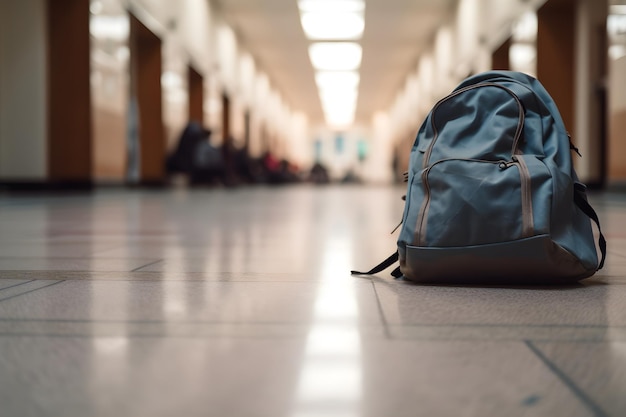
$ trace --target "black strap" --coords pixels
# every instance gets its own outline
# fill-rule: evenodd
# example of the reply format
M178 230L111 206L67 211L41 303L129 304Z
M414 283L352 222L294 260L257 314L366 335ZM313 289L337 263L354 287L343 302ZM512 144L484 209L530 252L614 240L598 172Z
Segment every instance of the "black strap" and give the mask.
M572 150L580 157L582 157L582 155L579 150L573 143L570 137L570 144L569 142L570 148L570 150Z
M399 278L403 276L403 275L399 266L398 267L394 269L391 273L391 275L395 278Z
M585 196L583 185L575 184L574 191L574 202L589 218L595 222L598 228L599 234L599 244L600 250L602 255L601 260L597 269L599 270L603 268L606 256L606 240L601 231L599 219L595 211L588 202Z
M398 253L397 251L394 253L378 265L373 268L368 272L352 271L351 272L352 275L372 275L382 271L393 265L394 263L398 261ZM394 277L398 277L393 273L397 273L395 269L392 274ZM399 268L397 268L398 274L399 272Z

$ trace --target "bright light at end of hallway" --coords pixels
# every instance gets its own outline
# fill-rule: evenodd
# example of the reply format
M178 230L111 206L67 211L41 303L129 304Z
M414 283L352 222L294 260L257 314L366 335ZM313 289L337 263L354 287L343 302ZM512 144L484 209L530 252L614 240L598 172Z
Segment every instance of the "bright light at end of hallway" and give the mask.
M335 127L350 125L354 119L358 92L359 78L358 72L354 71L321 71L316 74L316 82L319 92L327 123Z
M340 89L335 91L329 90L324 90L320 91L320 96L326 119L328 124L338 127L348 125L352 123L354 119L356 104L357 93L356 90L344 90Z

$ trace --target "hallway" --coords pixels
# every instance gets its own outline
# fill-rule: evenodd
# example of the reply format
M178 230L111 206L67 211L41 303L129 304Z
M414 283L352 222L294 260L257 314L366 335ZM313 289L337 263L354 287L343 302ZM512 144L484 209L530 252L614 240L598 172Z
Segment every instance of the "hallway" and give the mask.
M100 189L91 194L5 195L0 202L0 414L8 416L258 416L269 417L290 416L622 416L626 407L626 197L604 193L592 196L608 240L609 256L604 270L579 286L551 288L518 288L419 286L393 280L387 273L372 277L351 277L348 271L372 266L395 250L395 236L389 233L401 218L403 188L352 186L171 190Z

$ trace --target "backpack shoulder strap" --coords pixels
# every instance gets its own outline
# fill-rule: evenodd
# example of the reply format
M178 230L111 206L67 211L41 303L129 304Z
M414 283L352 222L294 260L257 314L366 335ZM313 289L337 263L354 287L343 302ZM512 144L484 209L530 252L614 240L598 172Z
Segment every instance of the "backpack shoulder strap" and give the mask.
M386 269L391 266L398 261L399 256L397 251L390 256L378 265L374 267L370 270L366 272L355 271L351 271L351 275L373 275ZM402 276L399 266L392 271L391 275L396 278L398 278Z
M583 186L575 182L574 193L574 201L581 211L586 214L589 218L595 222L598 228L599 234L599 246L601 253L602 257L597 269L598 270L602 269L605 261L606 255L606 241L604 236L601 231L599 219L595 211L589 203L585 197L584 190Z

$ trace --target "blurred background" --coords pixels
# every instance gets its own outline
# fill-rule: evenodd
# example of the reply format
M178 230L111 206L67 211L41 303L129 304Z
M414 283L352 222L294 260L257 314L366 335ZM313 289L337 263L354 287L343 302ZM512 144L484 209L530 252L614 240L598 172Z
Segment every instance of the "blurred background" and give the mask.
M626 139L622 132L626 131L626 0L78 0L0 0L0 188L89 188L106 185L185 186L191 184L230 186L247 183L332 182L394 183L407 168L408 157L416 132L431 106L469 75L492 69L518 70L538 77L557 101L567 127L584 158L576 160L578 173L591 187L622 187L626 182Z

